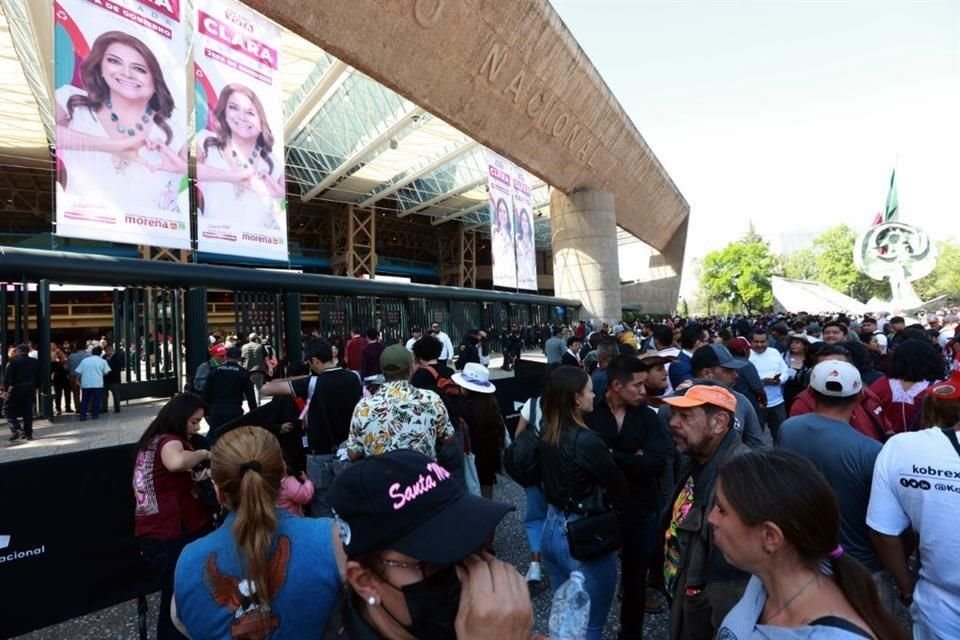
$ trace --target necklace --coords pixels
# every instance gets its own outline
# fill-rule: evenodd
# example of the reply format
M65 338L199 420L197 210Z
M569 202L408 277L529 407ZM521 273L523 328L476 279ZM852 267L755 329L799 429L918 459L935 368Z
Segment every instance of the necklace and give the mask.
M142 132L145 126L149 121L154 112L150 106L147 107L144 113L140 118L140 121L135 123L129 127L120 122L120 119L117 113L113 111L112 101L108 97L104 104L110 111L110 120L115 125L118 132L122 134L124 133L130 136L135 136L138 131Z
M774 613L766 617L766 623L768 623L780 614L795 600L801 595L813 584L818 580L819 576L818 574L814 574L814 576L799 590L792 596L786 600L782 606L777 609Z
M255 146L249 157L244 159L237 149L232 140L230 141L231 155L235 162L242 170L254 165L261 152L259 143Z

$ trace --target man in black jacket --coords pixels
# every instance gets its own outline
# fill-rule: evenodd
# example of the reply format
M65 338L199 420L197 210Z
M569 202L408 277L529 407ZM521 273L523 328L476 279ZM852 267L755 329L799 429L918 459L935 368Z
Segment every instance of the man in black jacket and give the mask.
M646 364L632 356L616 356L606 367L608 386L604 395L596 398L593 412L585 416L590 427L601 436L627 480L627 489L616 505L620 521L623 544L621 560L621 581L623 598L621 609L621 637L625 640L642 639L647 569L660 547L658 536L658 514L659 506L658 481L673 450L672 442L660 425L655 414L644 406L645 394Z
M119 414L120 410L119 389L121 382L121 374L125 366L125 360L123 350L115 351L112 345L108 344L106 345L103 356L110 368L110 372L104 375L104 392L102 402L102 412L107 414L109 407L109 396L113 397L114 412Z
M480 337L480 333L478 329L472 329L464 338L459 347L459 354L456 363L456 368L462 371L466 364L473 362L479 364L481 362L479 349Z
M39 385L39 360L29 357L30 345L22 344L15 348L16 354L9 364L4 375L4 388L6 400L6 411L12 434L9 440L12 442L22 438L29 441L33 440L32 424L34 403L36 390ZM20 427L19 418L23 418L23 428Z
M249 410L254 410L257 406L254 388L249 372L239 364L242 348L234 346L227 349L225 362L211 372L203 391L202 398L209 408L209 412L206 418L211 434L223 423L243 415L242 403L246 398Z
M261 391L262 396L288 396L298 399L306 412L303 430L306 473L316 487L311 503L311 516L316 517L330 517L332 513L325 497L337 469L336 455L339 445L347 439L353 411L363 395L361 381L356 372L337 366L330 343L324 339L315 339L306 344L305 352L311 375L294 378L274 380L265 384Z

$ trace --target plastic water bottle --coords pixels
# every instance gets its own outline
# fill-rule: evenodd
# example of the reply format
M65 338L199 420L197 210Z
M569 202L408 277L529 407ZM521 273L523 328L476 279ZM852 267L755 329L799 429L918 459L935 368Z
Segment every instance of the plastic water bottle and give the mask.
M554 595L549 618L549 635L552 640L584 640L587 636L590 608L590 597L584 586L584 575L579 571L572 571L568 580L561 585Z

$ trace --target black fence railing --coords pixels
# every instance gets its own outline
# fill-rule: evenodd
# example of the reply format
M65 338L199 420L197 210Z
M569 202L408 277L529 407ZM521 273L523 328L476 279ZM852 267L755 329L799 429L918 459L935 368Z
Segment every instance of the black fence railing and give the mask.
M0 292L0 358L5 363L6 349L15 343L32 342L36 345L42 372L40 407L43 416L52 416L50 372L51 284L70 284L113 287L113 333L107 338L125 357L125 370L121 380L120 398L172 396L206 358L210 328L227 329L244 340L251 331L267 336L279 350L281 363L301 360L303 333L316 329L324 336L346 338L351 328L376 328L390 341L406 340L413 326L425 327L437 321L456 344L471 328L494 329L493 348L501 349L495 333L510 325L546 322L574 322L579 316L579 301L530 294L380 281L249 268L165 262L40 250L0 247Z

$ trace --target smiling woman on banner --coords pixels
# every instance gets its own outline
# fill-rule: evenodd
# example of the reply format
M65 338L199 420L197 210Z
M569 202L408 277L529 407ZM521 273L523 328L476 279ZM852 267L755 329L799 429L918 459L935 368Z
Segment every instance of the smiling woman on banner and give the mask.
M263 105L251 88L238 83L231 83L222 88L212 115L215 132L205 131L198 134L197 141L198 160L197 169L203 195L202 216L216 223L236 219L238 210L252 218L262 227L269 229L281 229L280 201L285 195L282 162L272 158L274 139Z
M515 277L516 259L514 247L513 228L509 208L505 199L501 198L497 200L492 233L491 245L494 263L495 274L495 280L501 283L505 280L513 281Z
M67 84L56 90L57 148L62 166L58 173L58 181L67 195L98 203L109 202L124 212L143 213L153 209L179 211L177 196L181 180L187 173L186 136L176 110L175 102L156 57L142 41L121 31L108 31L96 38L80 69L83 88Z
M534 232L532 228L530 214L526 209L520 209L517 215L517 254L518 280L522 288L527 288L523 284L536 286L537 280L536 272L535 239Z

